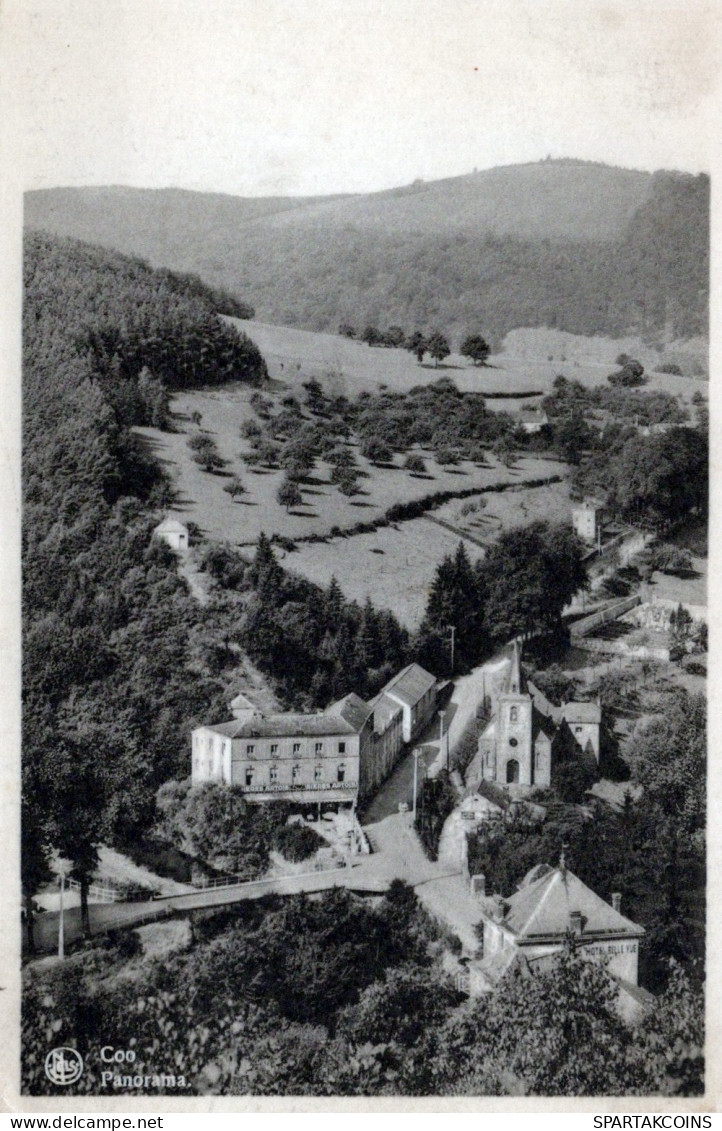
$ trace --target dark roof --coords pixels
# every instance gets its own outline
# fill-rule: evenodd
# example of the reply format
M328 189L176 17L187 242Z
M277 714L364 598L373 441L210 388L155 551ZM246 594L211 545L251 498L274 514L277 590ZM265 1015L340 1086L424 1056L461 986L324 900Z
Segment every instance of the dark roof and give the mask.
M477 793L503 810L509 809L510 800L503 788L488 780L482 780L479 784L476 790Z
M232 720L216 724L205 724L207 729L233 739L241 738L288 737L315 737L356 734L359 730L343 718L337 715L320 714L316 715L279 714L243 720Z
M549 700L544 694L531 680L527 680L527 687L529 692L532 696L536 709L542 714L556 722L559 722L560 713L560 709Z
M532 739L534 742L541 732L552 741L555 736L557 727L553 719L548 717L537 709L535 701L532 706Z
M519 890L505 902L506 912L503 922L517 937L520 942L562 937L569 928L571 912L581 912L583 936L640 937L644 932L643 928L629 920L598 896L568 869L560 867L552 870Z
M436 685L436 678L416 663L411 663L386 684L382 690L381 695L386 693L391 694L402 702L411 707L415 706L424 695Z
M326 709L325 714L331 716L340 716L358 731L361 731L374 709L353 691Z

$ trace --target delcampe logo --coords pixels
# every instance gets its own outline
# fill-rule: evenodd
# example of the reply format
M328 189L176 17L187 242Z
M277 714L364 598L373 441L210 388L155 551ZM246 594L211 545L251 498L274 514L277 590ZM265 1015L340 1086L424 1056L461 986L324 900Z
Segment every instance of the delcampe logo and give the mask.
M70 1085L77 1081L83 1073L84 1065L82 1056L75 1049L67 1047L59 1047L51 1050L45 1060L45 1074L54 1084L65 1086Z

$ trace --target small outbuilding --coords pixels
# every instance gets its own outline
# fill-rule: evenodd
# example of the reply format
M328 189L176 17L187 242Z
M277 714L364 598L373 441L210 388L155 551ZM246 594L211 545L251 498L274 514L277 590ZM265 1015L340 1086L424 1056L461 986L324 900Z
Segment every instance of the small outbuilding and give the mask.
M171 517L167 517L153 530L153 536L163 541L174 550L187 550L189 546L189 533L188 528L179 521Z

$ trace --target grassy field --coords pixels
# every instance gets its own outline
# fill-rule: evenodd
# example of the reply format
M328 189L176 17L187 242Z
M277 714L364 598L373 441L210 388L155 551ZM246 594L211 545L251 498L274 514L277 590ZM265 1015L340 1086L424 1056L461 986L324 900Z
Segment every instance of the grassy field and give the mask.
M521 402L514 401L513 394L537 390L546 393L559 373L588 385L606 383L606 376L617 368L615 360L622 351L640 359L650 380L644 389L665 391L688 402L698 388L706 393L706 382L654 372L654 367L674 352L661 353L634 338L614 339L602 337L588 338L543 328L518 329L507 335L504 351L491 357L487 367L475 368L466 358L453 354L437 369L427 356L422 367L406 350L377 348L330 334L324 334L250 321L231 320L254 340L265 357L271 377L297 387L313 376L320 381L328 392L355 397L363 388L374 392L381 383L398 392L448 375L462 391L511 394L492 407L515 410ZM701 345L692 344L684 349L700 355Z
M137 429L173 478L178 491L178 501L172 512L184 521L194 521L206 536L242 546L254 545L261 531L294 539L314 534L327 535L334 526L343 529L381 517L392 504L443 491L460 491L559 475L565 467L557 461L523 457L509 469L490 456L485 466L464 462L453 468L440 468L429 452L422 452L427 464L427 475L415 476L401 468L402 458L397 455L393 466L375 468L355 448L357 461L364 473L359 495L347 499L329 481L330 467L319 460L313 474L301 484L304 504L287 513L275 498L284 474L281 470L246 469L241 453L251 448L240 436L241 422L255 415L250 407L248 386L239 386L185 392L175 397L172 404L177 432L169 433L150 428ZM192 412L201 412L201 430L213 438L227 464L220 475L204 472L193 462L187 441L199 429L189 420ZM230 476L239 474L248 493L235 503L222 489Z
M444 556L454 552L461 537L472 561L484 554L480 541L487 545L504 529L523 524L537 517L564 519L569 517L568 490L565 482L548 486L486 495L488 506L479 516L459 517L458 512L463 503L456 501L448 503L424 517L348 538L337 538L327 543L304 544L284 557L284 564L321 584L327 584L334 574L347 597L363 602L368 595L376 604L391 608L403 623L411 628L418 626L423 615L435 569ZM524 473L540 462L523 460ZM456 529L440 525L438 517Z
M171 434L148 428L138 430L171 474L179 495L173 514L185 521L193 521L207 537L251 549L262 531L298 540L296 551L279 551L286 565L325 585L335 574L347 596L363 601L368 594L378 604L392 608L409 627L420 621L435 566L463 537L473 558L504 529L540 518L566 520L571 510L566 482L529 489L522 482L565 473L563 463L525 456L508 469L490 455L483 466L465 462L456 467L440 467L429 452L423 452L428 474L416 477L401 468L402 458L396 454L393 467L374 467L355 450L363 475L360 494L348 499L329 482L330 467L321 461L302 485L303 504L287 514L275 497L284 472L246 469L241 456L250 449L239 433L243 421L254 417L248 386L238 385L179 393L171 403L177 431ZM633 342L581 338L546 330L513 331L508 340L509 349L481 370L456 356L437 369L430 363L420 366L406 350L372 348L337 336L248 322L238 324L254 338L266 358L271 378L271 396L279 398L291 390L302 398L303 382L316 377L329 393L355 397L363 390L376 391L382 384L399 391L449 375L461 389L485 392L547 390L560 370L591 385L604 380L620 351L637 352L650 369L656 358ZM518 482L520 490L484 494L482 506L466 514L463 500L451 500L425 517L351 537L337 537L336 531L381 518L391 505L443 491L458 492ZM226 464L221 474L205 473L193 462L187 441L198 429L190 415L201 413L200 429L213 438ZM701 383L654 373L647 388L661 388L690 397ZM231 475L240 475L248 492L235 503L223 489ZM491 408L513 410L524 402L513 397L489 402ZM324 542L306 543L304 537L323 536Z

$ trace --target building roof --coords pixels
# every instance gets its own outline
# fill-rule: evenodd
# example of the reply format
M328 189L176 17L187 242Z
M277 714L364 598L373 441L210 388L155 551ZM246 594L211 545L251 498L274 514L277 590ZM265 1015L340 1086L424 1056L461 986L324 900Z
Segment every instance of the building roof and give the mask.
M245 710L258 711L257 707L244 693L239 693L231 700L230 705L232 711Z
M412 663L405 668L384 686L380 696L388 693L410 707L415 706L424 695L436 685L436 678L416 663Z
M521 647L519 638L515 638L501 648L499 655L500 660L508 662L508 667L498 688L497 697L504 695L526 694L526 681L521 664Z
M188 534L188 528L176 519L168 516L154 528L154 533L183 533Z
M590 701L577 701L563 704L560 709L560 714L569 724L578 723L588 723L601 724L601 707L598 702Z
M646 989L615 974L609 974L609 976L618 986L621 992L629 997L639 1006L645 1010L651 1008L654 1004L656 1000L655 995Z
M532 741L535 742L539 735L543 734L552 742L556 733L556 726L555 721L539 711L534 702L532 705Z
M376 732L381 733L385 731L394 717L402 715L402 707L399 702L383 692L373 701L374 723L374 728Z
M518 885L518 890L522 890L538 880L546 876L554 870L551 866L545 863L541 863L536 865L529 870Z
M548 419L546 412L539 406L523 407L517 412L517 418L523 423L546 423Z
M533 700L534 706L540 713L558 723L560 716L560 708L552 703L543 693L531 680L527 680L527 690L531 695Z
M605 802L615 809L622 810L628 793L633 800L638 800L643 791L641 786L630 781L622 782L615 782L605 778L598 780L586 793Z
M505 812L510 806L510 799L502 787L486 779L482 779L475 792Z
M331 716L339 716L351 725L357 732L361 730L373 712L373 708L355 693L351 692L337 702L332 704L326 709L325 714Z
M311 715L289 714L277 714L244 720L236 719L216 724L206 724L204 728L232 739L243 738L304 737L340 736L358 734L358 729L341 716L324 714Z
M571 912L581 912L582 937L639 937L644 934L643 928L628 919L597 895L564 866L560 866L521 888L504 903L504 915L501 924L515 935L519 944L562 938L569 928Z
M529 977L531 972L527 958L515 947L506 947L478 960L472 960L469 964L469 970L472 971L488 985L489 989L495 988L502 978L513 970L523 977Z

